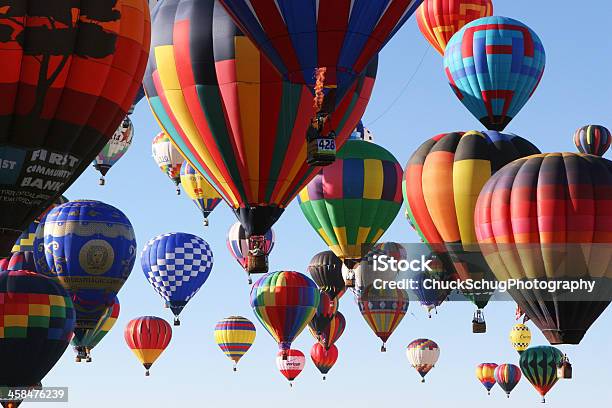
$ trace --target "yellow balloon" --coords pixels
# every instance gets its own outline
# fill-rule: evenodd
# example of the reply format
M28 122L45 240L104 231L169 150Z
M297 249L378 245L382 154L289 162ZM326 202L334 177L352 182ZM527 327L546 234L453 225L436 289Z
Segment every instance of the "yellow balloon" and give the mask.
M531 333L529 327L524 324L517 324L513 326L510 332L509 338L513 348L520 354L529 347L531 340Z

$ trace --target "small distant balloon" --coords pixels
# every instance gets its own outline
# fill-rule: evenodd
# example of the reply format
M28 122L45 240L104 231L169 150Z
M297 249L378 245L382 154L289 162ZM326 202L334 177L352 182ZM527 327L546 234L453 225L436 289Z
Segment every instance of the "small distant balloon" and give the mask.
M606 127L599 125L589 125L579 128L574 134L574 142L576 146L581 153L590 154L601 156L609 149L612 141L612 137L610 132Z

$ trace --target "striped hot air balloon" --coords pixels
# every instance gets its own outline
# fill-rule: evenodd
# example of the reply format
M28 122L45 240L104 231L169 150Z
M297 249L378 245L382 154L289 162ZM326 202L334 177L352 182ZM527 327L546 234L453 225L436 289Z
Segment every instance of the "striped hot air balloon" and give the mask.
M311 279L300 273L292 271L280 271L268 273L255 282L251 290L250 302L255 314L260 322L277 342L282 356L286 357L293 341L299 335L312 319L315 314L320 301L319 289Z
M332 345L327 349L319 343L315 343L311 349L310 353L312 361L323 376L322 379L325 380L327 374L335 364L338 358L338 350L336 346Z
M276 360L277 367L281 373L286 377L289 382L290 386L292 386L292 382L302 371L305 366L306 362L304 354L299 350L294 349L290 349L285 352L279 351L277 355Z
M87 362L92 362L91 354L91 350L99 344L99 343L114 326L118 318L120 311L120 306L119 299L115 297L113 304L107 309L93 329L75 329L71 343L74 349L77 354L76 359L77 363L83 360Z
M204 225L208 227L208 217L221 201L221 197L203 175L202 175L186 161L182 165L180 171L180 176L181 184L186 193L202 213L204 220Z
M425 377L438 361L440 353L440 349L435 341L427 339L416 339L407 346L406 355L413 368L415 368L421 377L421 382L425 382Z
M218 322L215 327L214 337L217 344L229 359L234 362L233 370L237 372L237 365L239 361L250 348L255 341L256 333L256 329L253 323L249 320L241 316L231 316Z
M561 364L564 356L562 352L556 348L551 346L538 346L531 347L524 351L520 358L520 367L522 372L525 377L542 397L542 402L545 402L545 396L556 383L558 379L557 373L557 369Z
M145 368L145 377L150 375L149 370L153 364L170 343L172 336L172 328L164 319L153 316L143 316L130 321L125 328L124 333L124 337L127 344Z
M463 280L493 280L493 274L483 258L478 243L474 226L474 212L478 195L488 179L505 165L515 159L540 152L537 148L527 140L512 134L505 134L494 131L477 132L477 131L440 134L426 141L413 153L406 167L403 180L408 212L422 239L433 247L440 257L449 258L445 263L454 268L453 273ZM491 291L463 291L480 310L485 307L492 293Z
M567 295L563 290L551 293L546 289L524 287L512 288L508 291L520 308L541 331L551 344L579 344L589 328L611 302L612 288L609 283L612 276L612 254L609 248L612 238L611 208L612 192L612 162L599 156L571 153L547 153L516 160L497 172L484 186L478 198L474 219L478 241L488 264L499 281L514 279L529 281L536 279L547 282L584 280L595 283L591 292L583 291Z
M519 382L521 378L521 372L519 367L513 364L502 364L495 368L494 375L496 382L506 393L509 399L511 392Z
M386 352L385 344L404 317L407 311L409 302L407 293L403 290L386 288L376 289L373 284L357 294L357 302L361 313L363 317L372 330L382 341L381 352Z
M317 254L311 259L307 269L313 279L320 289L328 294L332 300L341 298L345 291L345 284L342 273L342 261L331 251L325 251Z
M299 194L300 208L311 225L334 253L352 270L361 258L367 254L371 246L378 241L395 218L401 206L402 199L401 190L401 167L393 155L381 146L361 140L349 140L338 154L338 158L334 164L323 169ZM347 280L348 286L354 285L350 275Z
M481 383L487 391L488 395L490 395L490 391L496 383L494 375L495 369L497 368L497 364L493 363L480 363L476 368L476 377Z
M612 142L612 136L610 132L606 127L599 125L589 125L579 128L574 134L574 142L577 148L581 153L590 154L601 156L608 150Z
M537 87L544 73L545 61L545 51L542 43L534 31L521 22L507 17L493 16L478 19L466 25L450 39L444 54L444 68L451 87L462 104L488 129L502 131L527 102Z
M316 335L317 340L320 340L322 334L328 327L337 311L337 303L334 303L326 292L320 290L320 301L315 314L312 319L308 324L310 331Z
M323 346L328 349L335 344L337 340L341 337L346 327L346 321L344 315L338 311L336 311L331 320L327 326L319 332L315 331L312 326L309 326L310 332L313 337Z
M428 42L443 56L447 45L452 36L464 26L474 20L493 15L493 5L491 0L424 0L417 10L415 15L419 29Z
M287 206L318 170L307 165L306 133L314 113L312 95L305 85L287 82L253 44L236 26L220 4L214 0L179 0L159 3L153 14L152 50L144 80L148 99L156 118L190 164L206 177L233 210L241 223L251 244L255 245L279 218ZM372 91L377 63L368 58L358 75L365 71L350 87L335 109L330 125L336 130L338 147L344 143L362 116Z

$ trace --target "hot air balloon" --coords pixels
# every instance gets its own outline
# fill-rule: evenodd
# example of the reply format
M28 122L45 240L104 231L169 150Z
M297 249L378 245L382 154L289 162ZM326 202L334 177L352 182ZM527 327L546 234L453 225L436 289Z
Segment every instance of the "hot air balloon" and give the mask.
M209 225L208 217L221 201L222 199L216 191L205 178L186 161L182 165L180 171L180 178L182 186L189 197L196 205L201 212L204 218L204 227Z
M77 354L76 358L76 362L80 362L84 359L87 363L92 361L91 355L91 351L105 336L112 328L118 318L120 311L120 304L118 298L115 297L113 304L109 307L100 319L97 324L93 329L76 329L72 338L71 343L74 349Z
M276 360L277 367L281 373L286 377L289 383L292 388L292 382L302 371L305 365L306 360L304 354L299 350L293 349L289 349L285 351L279 351L277 355Z
M174 326L180 325L179 315L183 309L204 284L210 275L213 265L213 254L209 244L200 237L187 233L178 232L161 234L153 238L146 243L141 254L141 265L146 278L165 302L166 306L170 308L175 317Z
M143 316L129 321L124 331L124 338L128 346L145 368L145 377L150 375L149 370L153 364L170 343L172 336L172 328L164 319L153 316Z
M323 376L322 379L325 380L328 373L337 361L338 357L338 350L335 345L331 345L329 349L327 349L319 343L315 343L311 349L310 353L312 361Z
M78 200L66 203L52 209L41 222L36 233L34 258L36 262L37 271L57 279L70 292L76 311L76 329L94 329L102 316L113 302L118 292L131 273L136 257L136 246L135 233L129 220L119 209L99 201L87 200Z
M437 315L437 308L448 298L451 293L451 289L444 288L441 284L452 280L452 274L448 272L448 269L437 255L431 253L427 259L432 261L429 263L430 271L426 270L417 272L413 279L417 283L417 287L414 292L420 303L426 310L430 319L433 310ZM434 286L434 282L440 286Z
M477 378L487 390L488 395L490 395L490 391L496 383L496 380L494 376L495 369L497 368L497 364L493 363L480 363L476 368L476 376Z
M68 347L75 324L75 312L69 295L60 284L49 278L31 271L17 270L0 272L0 319L2 326L0 341L0 358L5 369L0 370L0 386L26 388L36 385L53 367Z
M249 247L249 240L246 234L245 230L239 222L237 222L229 229L227 237L227 246L231 254L247 273L250 285L251 281L250 273L264 273L268 271L268 262L267 258L274 246L275 240L275 235L273 229L269 229L264 235L264 239L262 247L265 257L264 268L260 267L263 265L252 260L255 258L249 256L250 252Z
M241 316L231 316L218 322L215 327L214 337L217 344L229 359L234 362L233 370L237 372L237 365L239 361L250 348L255 341L256 333L256 329L253 323L249 320Z
M511 392L519 382L521 378L521 372L518 366L511 364L501 364L495 368L494 373L494 377L496 382L506 393L509 399Z
M328 327L334 316L337 311L335 307L338 304L334 304L329 296L326 292L320 290L320 301L315 314L312 319L308 324L310 331L316 335L316 339L320 340L322 334Z
M562 362L564 356L562 352L556 348L551 346L538 346L531 347L524 351L520 358L520 367L522 372L525 377L542 397L542 402L545 402L545 396L555 384L558 380L557 369Z
M343 333L346 327L346 321L342 313L336 311L328 325L324 329L319 332L315 331L312 326L309 326L310 332L313 337L323 346L328 349L337 342Z
M34 6L24 2L4 1L0 10L0 58L2 65L0 99L2 106L0 117L0 155L2 162L0 173L3 193L0 208L0 257L8 255L17 237L34 219L69 187L88 166L111 137L127 113L141 81L149 51L150 35L150 22L145 0L129 0L106 1L93 8L89 3L67 0L59 0L51 2L37 2Z
M181 167L185 159L176 147L169 136L164 132L160 132L152 141L152 152L153 158L160 169L164 173L173 181L176 186L177 195L180 195L180 187L181 179L180 175Z
M9 258L5 258L0 260L0 271L23 270L31 271L36 272L35 263L33 252L29 251L24 252L13 252Z
M566 293L562 290L537 289L526 285L508 290L521 309L540 330L551 344L578 344L588 329L609 304L612 294L609 282L612 272L611 254L608 247L612 240L612 224L608 222L612 187L612 162L598 156L569 153L549 153L516 160L495 174L483 188L476 205L475 220L476 233L485 258L498 280L516 279L526 281L537 279L547 284L557 281L577 281L581 279L597 283L591 292Z
M255 282L251 290L250 302L255 314L260 322L277 342L282 355L286 358L292 342L303 330L312 319L319 305L320 299L319 289L311 279L302 274L292 271L280 271L268 273Z
M355 129L351 134L349 138L349 140L364 140L369 142L373 142L374 140L374 136L370 129L366 128L363 124L360 120Z
M406 167L404 180L407 208L424 241L429 244L443 262L454 268L454 274L463 280L493 280L493 275L483 258L477 243L474 227L474 211L478 194L489 177L512 160L540 152L535 146L519 136L491 131L479 132L471 131L440 134L422 144L413 154ZM464 292L480 310L486 305L492 293L488 291L466 291ZM477 310L473 323L473 331L478 332L485 330L484 319L479 319L481 311Z
M307 269L312 278L319 288L329 295L330 299L338 299L345 293L345 284L342 273L342 261L331 251L325 251L317 254L311 259Z
M307 86L314 96L316 111L311 114L312 126L308 133L309 162L314 165L327 165L334 161L334 152L317 146L334 138L333 120L338 113L334 110L354 85L360 73L366 70L368 64L417 9L422 0L393 1L385 0L326 1L314 3L310 0L296 0L279 3L271 2L253 2L249 0L221 0L238 25L262 51L287 81ZM327 127L330 117L333 125Z
M180 0L164 3L157 7L153 17L154 35L152 43L153 48L144 81L149 102L159 122L191 165L207 178L234 211L245 230L253 260L265 268L264 235L279 218L288 204L318 171L306 164L307 148L305 135L314 113L312 95L305 85L287 83L268 61L237 28L216 0ZM363 114L372 91L377 63L369 58L360 72L369 67L350 88L335 110L331 123L337 134L336 144L339 148L350 134ZM187 28L188 35L182 35L179 27Z
M599 125L588 125L580 128L574 133L574 142L577 148L581 153L590 154L601 156L608 150L612 142L612 136L610 132L606 127Z
M408 308L408 298L407 294L404 290L384 288L376 289L375 285L370 285L357 295L357 302L362 315L372 330L382 341L381 352L386 352L385 344L402 320Z
M425 383L425 377L430 370L434 367L438 360L440 354L440 350L436 342L432 340L420 338L413 341L409 344L406 351L406 355L413 368L415 368L422 378L421 382Z
M493 15L493 5L491 0L424 0L420 7L416 11L415 15L420 31L430 44L443 56L447 45L452 36L465 25L477 19Z
M104 178L112 166L118 162L125 154L131 145L134 132L134 128L130 119L126 116L119 127L104 147L97 155L93 163L94 168L101 173L99 184L104 186L105 182Z
M444 68L450 85L457 97L472 114L478 120L488 129L502 131L527 102L537 87L543 75L545 64L545 50L537 34L524 24L511 18L496 16L479 18L466 25L451 38L446 48L444 56Z
M520 355L529 347L531 340L531 333L529 327L524 324L515 324L512 328L509 335L509 339L512 346Z
M368 253L368 247L376 243L395 218L401 206L401 167L393 155L384 148L373 143L350 139L338 153L338 159L334 164L323 169L299 194L300 208L311 225L329 247L345 264L351 270L355 267L359 260ZM354 277L351 273L345 280L348 287L354 286Z

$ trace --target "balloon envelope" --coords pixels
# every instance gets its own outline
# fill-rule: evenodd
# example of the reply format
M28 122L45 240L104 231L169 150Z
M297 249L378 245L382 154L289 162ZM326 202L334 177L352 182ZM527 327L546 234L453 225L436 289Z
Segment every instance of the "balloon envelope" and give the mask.
M124 329L124 338L128 346L146 369L145 375L149 376L149 369L167 347L171 341L172 335L172 328L164 319L153 316L144 316L130 320Z
M425 377L430 370L434 367L438 360L440 354L440 350L438 344L432 340L426 339L416 339L407 346L406 355L413 368L415 368L422 378L423 383Z
M612 136L610 132L606 127L599 125L589 125L579 128L574 134L574 142L577 148L581 153L590 154L601 156L608 150L612 142Z
M249 320L241 316L231 316L218 322L215 327L214 336L217 344L229 359L236 365L238 362L250 348L255 341L256 333L256 329L253 323Z
M549 346L538 346L531 347L524 351L520 358L520 367L523 374L541 396L543 401L545 396L556 383L558 379L557 374L557 368L561 363L563 357L563 353L555 347Z
M480 363L476 368L476 377L482 384L490 395L490 391L496 383L494 375L495 369L497 368L497 364L493 363Z

